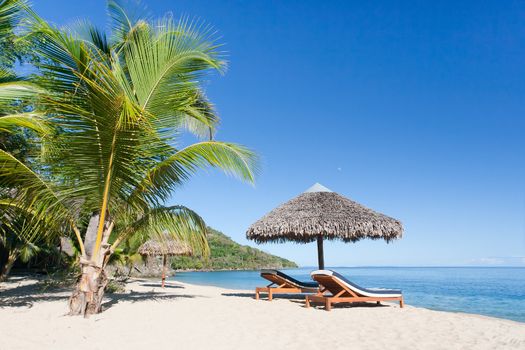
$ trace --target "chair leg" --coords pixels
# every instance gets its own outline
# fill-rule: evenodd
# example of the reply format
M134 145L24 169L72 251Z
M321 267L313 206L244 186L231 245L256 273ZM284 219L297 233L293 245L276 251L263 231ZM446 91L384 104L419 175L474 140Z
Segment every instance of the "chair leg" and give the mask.
M402 308L404 307L404 301L402 296L399 302L400 306L400 308Z
M310 301L308 297L309 296L306 296L305 301L305 307L308 308L310 307Z
M273 290L269 289L268 294L268 300L271 301L272 301L273 297L272 295L272 291Z
M325 301L325 310L327 311L331 311L331 300L328 298L326 298Z
M259 296L260 298L259 294L259 290L260 289L256 288L255 293L255 300L259 300Z

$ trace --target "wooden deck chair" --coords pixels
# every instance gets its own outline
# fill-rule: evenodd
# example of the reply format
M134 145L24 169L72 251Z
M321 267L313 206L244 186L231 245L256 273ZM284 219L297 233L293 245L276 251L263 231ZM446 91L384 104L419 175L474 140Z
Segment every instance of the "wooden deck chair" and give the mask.
M324 303L326 311L330 311L332 304L339 303L369 302L374 301L379 304L382 301L398 301L401 308L403 307L404 303L402 294L400 290L374 289L369 289L363 288L351 282L336 272L329 270L318 270L311 273L312 278L320 284L320 291L315 295L306 295L306 307L309 308L311 303Z
M277 270L261 270L261 276L271 282L267 287L257 287L255 290L255 299L259 301L260 293L267 293L269 302L273 299L273 295L278 294L310 293L317 293L319 290L317 282L305 282L299 281Z

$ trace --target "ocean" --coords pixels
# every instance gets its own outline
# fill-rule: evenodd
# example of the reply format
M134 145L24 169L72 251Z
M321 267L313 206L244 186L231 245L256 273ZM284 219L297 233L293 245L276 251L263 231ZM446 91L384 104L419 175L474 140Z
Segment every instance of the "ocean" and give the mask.
M435 310L470 313L502 318L521 322L525 322L525 267L334 267L333 270L337 271L352 281L364 287L401 289L403 293L406 304ZM257 286L263 286L267 284L265 280L261 278L258 271L218 271L214 272L183 272L177 273L173 280L194 284L209 285L232 289L253 289ZM283 270L288 274L298 279L307 281L311 280L309 273L316 268L299 268Z

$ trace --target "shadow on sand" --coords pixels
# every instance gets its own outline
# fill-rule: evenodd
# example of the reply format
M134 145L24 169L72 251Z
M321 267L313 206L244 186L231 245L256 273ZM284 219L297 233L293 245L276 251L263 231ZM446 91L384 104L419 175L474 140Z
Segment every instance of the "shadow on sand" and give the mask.
M31 308L35 303L44 302L62 301L66 304L74 287L67 288L61 287L54 287L43 290L41 284L35 283L24 285L19 285L15 279L4 286L8 287L0 289L0 309L14 307L24 307ZM108 309L120 302L131 302L133 303L152 300L157 301L163 301L199 297L198 295L178 294L168 293L168 290L179 289L184 289L184 286L172 284L167 284L164 290L161 288L161 284L146 280L138 280L140 286L158 288L158 289L147 291L131 291L123 293L106 293L103 305L104 310Z
M375 308L392 307L391 305L383 304L377 304L374 302L362 302L356 303L358 302L354 303L342 303L332 304L332 310L337 309L341 309L362 308ZM320 309L324 310L324 305L321 303L311 303L311 307L316 309ZM305 304L304 299L302 302L303 306Z
M105 296L109 299L102 304L103 310L106 310L121 302L132 302L132 303L155 300L156 301L167 301L181 299L193 298L198 297L197 295L179 294L165 294L157 292L149 291L151 292L141 292L132 291L125 293L121 293L109 294Z
M361 307L370 308L374 308L391 307L391 305L385 304L370 303L364 302L358 303L344 303L332 304L332 309L343 309ZM284 299L297 304L304 306L305 304L305 295L297 294L284 294L282 295L274 295L274 299ZM240 292L238 293L223 293L220 295L231 297L235 297L255 299L255 293ZM313 308L324 308L323 304L319 303L312 303L311 306ZM261 294L260 301L268 301L266 294Z
M162 288L161 283L141 283L140 285L144 287L151 287L158 288ZM184 289L184 286L179 285L167 284L166 284L164 288L167 289Z
M23 285L3 290L0 290L0 308L11 307L32 307L34 303L43 301L46 302L60 300L66 301L69 297L68 293L71 290L63 288L56 288L46 291L42 291L37 284L33 284L29 285Z
M304 295L298 294L283 294L281 295L274 295L274 299L279 299L296 300L300 300L304 301ZM236 293L223 293L220 295L231 297L238 297L255 299L255 293L243 292L240 292ZM266 294L260 294L260 300L268 300Z

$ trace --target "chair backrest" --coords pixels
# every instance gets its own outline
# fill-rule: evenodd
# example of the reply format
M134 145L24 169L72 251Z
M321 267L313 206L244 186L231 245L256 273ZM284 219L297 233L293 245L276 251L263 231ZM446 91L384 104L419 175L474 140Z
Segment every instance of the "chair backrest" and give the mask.
M334 276L321 274L312 274L312 278L333 295L346 296L351 296L356 297L358 296L354 291L344 284L340 282L341 281Z
M401 296L401 290L381 289L370 289L364 288L352 282L336 272L331 270L320 270L312 272L312 278L334 295L360 297L396 297Z
M266 279L270 281L279 285L283 285L283 284L287 287L299 288L307 290L317 290L318 286L317 282L310 281L312 282L306 282L300 281L278 270L271 270L267 269L261 271L261 276Z
M269 281L278 285L284 285L287 287L297 287L299 286L293 284L285 277L280 274L276 273L279 271L275 270L264 270L262 271L261 272L261 276Z

